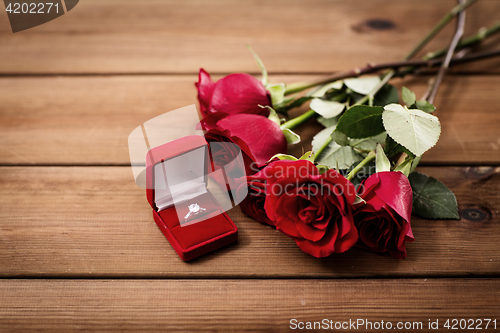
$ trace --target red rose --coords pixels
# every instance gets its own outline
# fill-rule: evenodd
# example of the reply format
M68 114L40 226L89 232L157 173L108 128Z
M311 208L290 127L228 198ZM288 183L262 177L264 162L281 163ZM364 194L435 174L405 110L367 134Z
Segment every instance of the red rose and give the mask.
M246 183L245 170L245 166L241 149L236 144L224 141L212 142L209 143L210 148L210 152L213 170L208 176L218 183L221 189L225 189L229 191L236 190L242 183Z
M195 84L198 90L198 98L200 105L200 110L203 117L215 112L223 112L227 114L237 114L241 113L262 115L268 117L269 111L265 108L258 107L259 105L266 106L271 106L271 99L263 84L252 76L247 74L231 74L215 82L211 81L210 75L204 69L200 69L199 76L199 81Z
M406 251L405 242L411 242L414 240L410 224L410 220L412 208L412 192L410 184L406 176L400 172L380 172L372 175L364 181L362 186L359 189L359 196L365 200L367 204L361 204L356 207L354 218L359 234L359 245L364 248L383 253L387 252L395 258L401 259L406 257Z
M275 223L277 229L294 239L299 247L305 252L315 257L325 257L335 253L345 252L357 242L358 234L353 221L352 208L355 198L355 189L352 184L335 170L330 170L321 175L313 163L306 160L288 161L283 160L272 163L266 167L267 195L264 206L268 217Z
M232 178L239 178L245 176L245 168L244 163L240 156L241 156L241 149L236 144L225 141L220 141L216 142L212 141L210 144L210 148L211 158L214 170L224 169L225 173Z
M267 183L266 182L266 173L269 168L265 168L252 176L247 177L246 182L240 185L237 191L237 198L240 203L240 207L243 213L259 222L274 226L274 222L270 220L265 211L264 207L266 196ZM245 196L246 196L242 202L241 199Z
M202 119L202 127L207 131L205 134L207 141L214 141L231 142L237 144L240 148L242 152L247 174L253 174L256 169L251 165L254 163L259 167L265 164L275 155L279 153L286 153L287 149L287 142L279 126L274 122L263 116L248 114L237 114L222 116L219 112Z

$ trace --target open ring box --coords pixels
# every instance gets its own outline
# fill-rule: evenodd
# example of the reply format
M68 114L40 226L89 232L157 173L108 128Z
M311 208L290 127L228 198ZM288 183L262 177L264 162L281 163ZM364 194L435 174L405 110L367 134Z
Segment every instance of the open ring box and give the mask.
M225 212L227 209L223 208L209 188L209 175L216 173L213 168L209 153L209 147L204 137L197 135L191 135L163 144L148 151L146 159L146 185L147 198L152 208L155 222L181 258L187 261L227 245L237 240L237 227ZM195 212L189 212L196 206L188 207L195 204L202 208Z

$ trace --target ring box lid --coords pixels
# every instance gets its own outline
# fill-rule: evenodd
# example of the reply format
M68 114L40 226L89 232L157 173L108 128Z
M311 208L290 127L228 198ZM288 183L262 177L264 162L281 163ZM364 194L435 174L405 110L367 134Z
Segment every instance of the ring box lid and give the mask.
M208 153L208 145L204 137L194 135L184 137L169 143L154 148L149 151L146 158L146 172L147 198L152 208L158 211L168 208L180 203L197 197L207 192L207 177L209 162L207 157Z

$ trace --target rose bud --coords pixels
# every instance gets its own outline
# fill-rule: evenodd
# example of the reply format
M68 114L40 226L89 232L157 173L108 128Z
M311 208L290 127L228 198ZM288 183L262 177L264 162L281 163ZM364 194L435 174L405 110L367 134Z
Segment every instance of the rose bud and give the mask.
M412 207L412 192L410 184L406 176L400 172L380 172L372 175L364 181L358 190L359 196L365 200L366 204L360 204L356 206L354 218L359 234L359 239L358 246L377 252L382 253L387 252L395 258L401 259L406 257L406 251L405 242L412 242L414 239L411 228L410 222Z
M250 75L241 73L235 74L231 74L215 82L211 80L210 76L204 69L200 69L199 76L199 80L195 85L198 91L198 98L200 105L200 111L203 117L215 112L223 112L227 114L257 114L267 117L269 113L268 109L259 107L259 105L266 106L272 106L270 96L261 82Z
M216 113L207 117L202 120L202 127L206 130L205 137L208 142L214 141L229 142L235 143L240 147L243 157L247 174L250 175L256 172L258 168L264 165L275 155L281 153L286 153L287 149L287 142L279 126L274 122L263 116L248 114L236 114L219 117L220 113Z
M297 245L305 252L315 257L325 257L335 253L345 252L353 246L358 240L358 233L353 222L352 208L355 198L355 189L352 183L334 170L329 170L321 175L312 162L305 160L289 161L283 160L272 163L266 167L267 180L267 195L264 206L268 217L273 221L277 229L294 239Z

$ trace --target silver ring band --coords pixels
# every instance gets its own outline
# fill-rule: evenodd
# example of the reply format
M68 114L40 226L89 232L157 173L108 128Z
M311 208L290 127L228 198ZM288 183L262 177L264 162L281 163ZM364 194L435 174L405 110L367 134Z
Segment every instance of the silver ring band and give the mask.
M206 211L206 209L201 207L196 203L195 203L188 206L189 212L184 216L184 220L187 221L192 217L197 215L201 213L202 212Z

